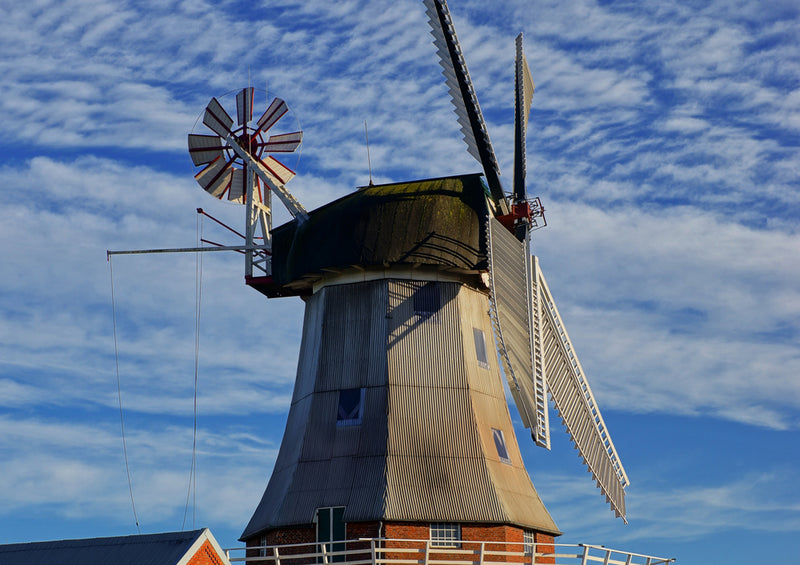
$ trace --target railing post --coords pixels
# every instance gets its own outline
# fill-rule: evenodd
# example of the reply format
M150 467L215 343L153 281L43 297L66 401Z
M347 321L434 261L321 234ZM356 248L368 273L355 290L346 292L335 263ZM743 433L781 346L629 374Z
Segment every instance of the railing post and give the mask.
M426 541L425 544L424 565L428 565L429 557L428 558L429 555L430 541Z
M537 544L535 541L531 546L531 565L535 565L538 549ZM523 547L523 553L527 549L524 545Z
M327 547L327 543L323 542L321 545L321 549L323 562L324 565L328 565Z
M280 560L279 551L277 546L276 546L274 547L273 548L273 556L275 564L276 565L280 565Z
M588 561L589 553L589 548L586 544L582 547L584 548L581 565L587 565Z
M608 565L610 558L611 554L611 550L607 549L605 550L606 552L605 557L603 563L603 565Z
M481 542L480 548L480 552L479 561L480 565L484 565L485 542Z
M373 537L370 541L370 545L371 555L372 565L377 565L376 550L375 544L375 540Z

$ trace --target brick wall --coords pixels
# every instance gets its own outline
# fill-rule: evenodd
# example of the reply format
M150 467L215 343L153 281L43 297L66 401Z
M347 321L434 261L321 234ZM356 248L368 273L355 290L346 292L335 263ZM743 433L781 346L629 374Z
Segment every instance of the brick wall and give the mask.
M555 539L553 535L539 532L535 532L535 541L537 545L537 552L542 553L554 553L555 549L554 544ZM539 558L536 563L549 564L555 564L555 557Z
M225 561L217 554L210 542L207 539L196 553L188 560L188 565L224 565Z
M356 540L362 538L381 538L380 523L376 521L374 522L350 522L346 523L346 536L348 540ZM367 560L371 559L371 546L370 542L356 542L347 543L347 551L352 552L358 550L360 552L348 555L348 561L354 561Z
M399 549L404 551L386 551L382 556L388 560L420 560L424 557L425 541L397 541L402 540L430 540L430 522L384 522L382 530L380 522L348 522L346 526L346 538L350 540L381 537L392 540L385 542L385 550ZM523 555L524 530L518 526L491 524L461 524L461 539L473 542L491 542L483 545L489 561L513 563L529 562L531 558ZM281 555L308 553L315 551L316 531L314 524L302 527L283 528L267 531L267 545L309 544L294 548L280 548ZM443 561L454 560L480 560L480 543L461 542L460 547L449 550L445 548L436 549L435 559ZM534 538L538 552L552 552L554 540L552 535L535 531ZM349 555L349 560L370 559L370 542L351 542L347 544L347 551L364 549L363 553ZM260 536L247 540L246 545L252 547L261 545ZM291 560L291 565L309 565L315 561L310 560ZM554 563L553 558L539 558L536 563ZM247 550L247 556L258 556L258 550ZM511 552L517 555L500 555L491 552Z
M248 548L253 547L258 547L263 545L274 546L279 546L301 544L311 544L311 546L286 547L280 548L280 555L286 555L306 553L314 551L313 545L316 541L316 529L313 524L308 526L282 528L266 531L266 544L263 543L260 535L245 540L245 543ZM255 557L259 556L259 549L249 549L245 552L247 557ZM291 560L292 565L305 565L306 561L297 559Z
M486 543L483 548L484 552L490 554L489 560L497 562L522 563L530 560L523 555L524 530L522 528L509 525L485 524L461 524L461 539L476 542L497 542L495 543ZM384 525L384 537L391 539L428 540L430 536L430 523L393 523L389 522ZM460 547L449 551L444 548L436 550L435 559L444 561L453 560L480 560L481 543L461 542ZM412 542L392 541L387 543L386 549L416 550L416 552L386 552L386 559L422 559L425 546L423 542ZM552 535L535 532L534 539L535 543L552 544L554 540ZM539 552L552 549L546 546L537 548ZM517 554L515 555L502 555L503 551ZM554 563L550 559L536 563Z

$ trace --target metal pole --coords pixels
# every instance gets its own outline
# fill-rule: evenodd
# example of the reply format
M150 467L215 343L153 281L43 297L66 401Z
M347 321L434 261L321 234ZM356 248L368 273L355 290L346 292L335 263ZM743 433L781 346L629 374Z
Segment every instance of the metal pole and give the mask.
M115 255L147 254L170 253L208 252L225 251L247 251L259 248L256 246L227 246L205 247L173 248L153 249L131 250L117 250L115 251L107 250L107 257Z

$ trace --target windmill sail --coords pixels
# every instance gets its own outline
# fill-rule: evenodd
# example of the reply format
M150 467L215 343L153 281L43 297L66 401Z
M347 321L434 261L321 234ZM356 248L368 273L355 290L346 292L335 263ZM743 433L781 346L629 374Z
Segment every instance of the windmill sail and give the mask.
M486 126L452 21L448 7L444 0L423 0L426 7L434 41L452 101L455 107L459 123L470 153L481 164L494 201L504 209L505 205L503 189L499 178L500 170L491 144Z
M531 293L530 258L527 239L522 243L495 218L491 217L488 222L488 238L491 311L497 347L503 363L507 380L524 425L529 429L536 444L549 449L550 447L545 375L541 354L534 354L541 344L540 302L532 300L536 295Z
M541 361L545 366L548 389L560 416L576 448L617 517L625 518L625 489L629 481L604 422L592 392L538 264L538 259L533 255L531 264L532 296L541 306L541 349L543 356Z
M625 489L629 481L606 427L594 397L535 256L530 256L527 241L520 242L496 218L490 217L488 223L488 239L491 312L498 352L503 364L508 384L524 425L529 429L536 444L550 449L547 397L549 393L572 441L615 514L625 519Z
M515 147L513 188L514 186L514 199L517 204L526 199L526 189L525 185L526 171L526 136L529 114L535 87L523 50L523 35L521 32L516 39L515 88Z
M547 397L548 390L571 438L601 491L618 517L625 519L624 489L629 482L604 423L535 257L530 254L532 211L526 195L526 132L534 85L522 48L522 33L516 38L515 95L515 156L512 206L510 211L499 178L499 168L454 28L446 0L424 0L443 72L470 153L482 164L486 180L497 208L487 221L487 251L489 267L490 309L498 354L503 363L508 384L524 425L529 429L536 444L549 449L550 445Z

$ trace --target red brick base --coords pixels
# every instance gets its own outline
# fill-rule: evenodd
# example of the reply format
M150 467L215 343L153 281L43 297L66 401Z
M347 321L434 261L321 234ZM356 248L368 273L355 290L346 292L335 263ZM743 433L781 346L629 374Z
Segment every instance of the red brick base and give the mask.
M519 555L489 555L487 561L521 563L530 560L522 554L522 544L524 540L524 529L517 526L492 524L461 524L461 538L466 541L460 543L457 552L450 553L445 551L441 553L437 550L436 559L446 561L467 558L463 551L480 551L482 544L474 542L488 542L483 547L484 553L501 552L513 552ZM422 522L389 522L381 524L377 522L352 522L346 524L346 539L357 540L361 538L384 538L392 541L385 542L385 549L412 549L423 551L426 545L420 540L430 540L430 523ZM312 524L307 526L274 529L265 533L266 545L314 544L316 540L316 527ZM541 532L534 532L534 540L537 545L537 552L553 552L554 535ZM351 556L353 560L369 559L370 542L351 542L347 544L347 551L364 549L364 553ZM414 559L418 557L415 553L397 552L385 552L383 556L387 560ZM281 548L281 555L287 555L309 552L309 546L294 548ZM260 536L246 540L247 547L255 547L265 545ZM553 558L540 558L535 562L545 564L554 562ZM258 556L258 550L247 550L247 556ZM303 565L297 560L292 560L292 565ZM419 540L417 541L396 541L398 540Z

